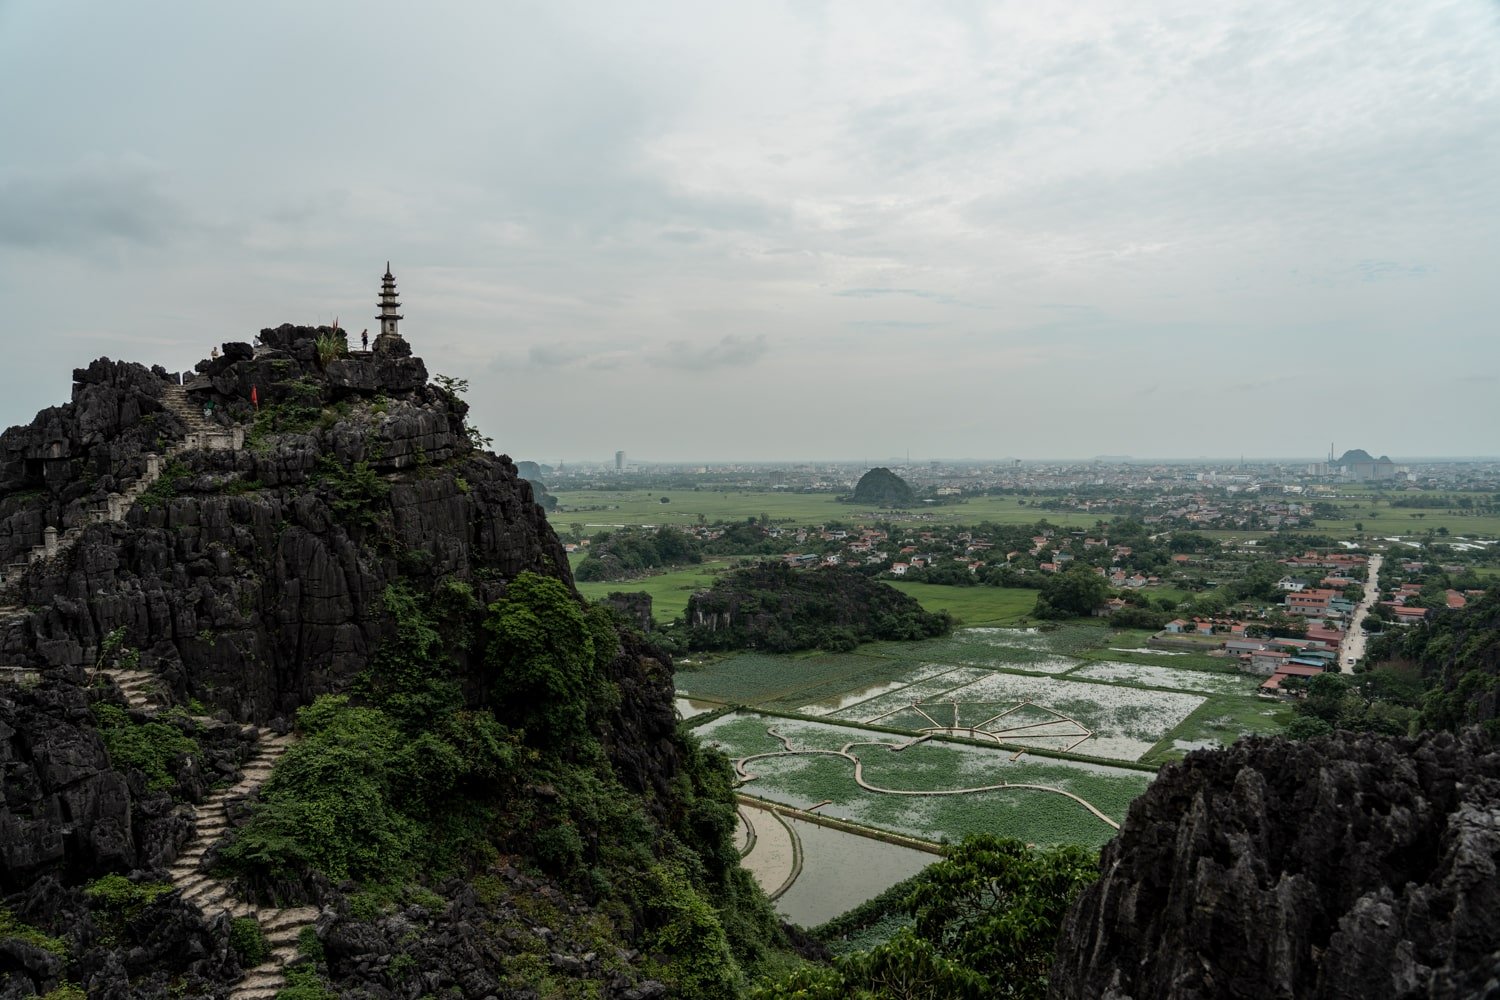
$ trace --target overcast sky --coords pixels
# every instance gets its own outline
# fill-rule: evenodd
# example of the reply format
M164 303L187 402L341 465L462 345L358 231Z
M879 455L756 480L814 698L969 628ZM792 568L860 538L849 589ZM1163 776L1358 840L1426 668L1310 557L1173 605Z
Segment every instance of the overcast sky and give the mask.
M5 305L0 426L68 398L70 369L101 355L185 368L220 343L284 322L373 326L380 274L390 258L404 304L403 332L431 371L469 377L475 420L502 451L531 460L774 458L1324 455L1330 443L1398 456L1500 454L1500 6L1492 0L1383 3L1291 0L848 3L704 2L92 2L0 0L0 301Z

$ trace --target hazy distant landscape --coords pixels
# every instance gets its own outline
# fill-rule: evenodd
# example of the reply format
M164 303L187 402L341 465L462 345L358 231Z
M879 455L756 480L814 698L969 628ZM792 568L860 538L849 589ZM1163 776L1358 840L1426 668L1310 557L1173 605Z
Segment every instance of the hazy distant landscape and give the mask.
M1486 0L987 3L651 3L80 4L0 2L0 287L7 313L0 387L0 1000L1209 1000L1500 998L1500 339L1500 9Z

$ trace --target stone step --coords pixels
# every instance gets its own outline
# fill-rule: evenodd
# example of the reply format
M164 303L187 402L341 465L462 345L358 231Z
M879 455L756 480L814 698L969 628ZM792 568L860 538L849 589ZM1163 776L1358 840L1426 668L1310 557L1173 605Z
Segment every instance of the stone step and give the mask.
M196 888L206 882L213 881L207 874L200 871L196 871L184 878L176 879L176 884L185 894L191 890ZM174 865L173 873L177 870Z
M251 970L237 983L231 988L234 990L244 990L267 986L278 986L284 983L284 979L279 970L273 970L259 971Z
M312 926L312 923L301 923L282 926L272 930L265 931L265 939L270 946L285 946L294 949L301 933L304 928Z
M253 987L242 989L237 986L232 987L228 995L231 1000L270 1000L284 989L284 976L274 985Z
M227 894L221 883L209 880L183 891L183 899L205 910L212 906L222 903Z
M293 907L272 911L263 922L263 929L267 930L292 925L299 927L308 925L315 921L321 911L316 907L307 906L303 907Z

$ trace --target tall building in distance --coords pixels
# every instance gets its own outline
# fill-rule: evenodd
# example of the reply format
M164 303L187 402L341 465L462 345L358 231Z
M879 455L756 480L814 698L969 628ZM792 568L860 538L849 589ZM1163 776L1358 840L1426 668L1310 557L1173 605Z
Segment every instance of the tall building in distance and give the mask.
M624 472L626 456L624 450L617 450L614 456L616 472Z

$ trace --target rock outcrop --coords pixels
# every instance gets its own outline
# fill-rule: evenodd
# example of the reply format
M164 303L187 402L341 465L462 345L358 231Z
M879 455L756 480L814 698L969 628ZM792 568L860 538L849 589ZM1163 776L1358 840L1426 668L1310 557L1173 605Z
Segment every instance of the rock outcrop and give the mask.
M184 987L194 995L268 997L286 984L280 975L317 909L262 909L229 900L212 868L222 835L245 820L247 804L285 741L256 727L284 732L295 711L322 693L346 690L396 628L383 597L394 583L420 591L456 579L487 605L527 570L572 583L565 554L530 486L507 457L478 450L465 423L466 404L444 387L427 385L427 369L400 338L379 338L374 352L328 356L330 329L281 326L180 374L104 359L75 372L74 399L0 435L0 566L24 562L0 587L0 906L63 952L0 932L0 998L44 993L71 979L95 997L156 997ZM605 673L619 694L598 737L618 777L662 824L680 820L679 758L670 661L627 631ZM488 955L476 914L463 911L400 941L422 956L422 981L503 983L511 946ZM585 943L553 941L546 961L562 977L604 980L601 996L648 997L665 991L630 959L599 959ZM90 880L126 874L149 891L124 925L99 929L103 904L82 890ZM371 933L324 921L336 975L375 984L357 944ZM260 916L271 959L247 974L230 944L246 915ZM134 756L162 751L148 775ZM520 982L500 995L533 995ZM319 887L331 906L343 891Z
M188 427L161 402L173 380L164 372L102 361L79 372L74 401L0 437L0 476L21 489L0 501L0 553L29 551L49 524L81 530L68 555L28 570L25 586L30 618L0 631L0 660L37 668L91 665L103 636L122 627L146 668L160 674L179 702L194 698L245 721L265 722L337 686L362 667L383 633L380 594L398 576L474 578L482 598L496 597L506 579L528 569L568 579L567 557L510 460L473 449L463 423L466 404L427 384L421 359L375 355L318 363L314 329L285 326L261 332L262 349L233 344L186 382L193 407L206 407L216 425L249 427L247 447L184 452L120 523L89 523L86 512L144 472L147 452L163 450Z
M1120 834L1102 853L1102 878L1079 898L1064 928L1052 981L1052 996L1063 998L1445 998L1500 995L1500 743L1473 730L1461 737L1442 733L1407 739L1341 734L1300 743L1254 738L1224 750L1198 752L1167 768L1132 806Z
M914 495L910 486L900 477L887 468L877 467L871 469L862 476L850 498L850 502L886 507L910 506L914 499Z

